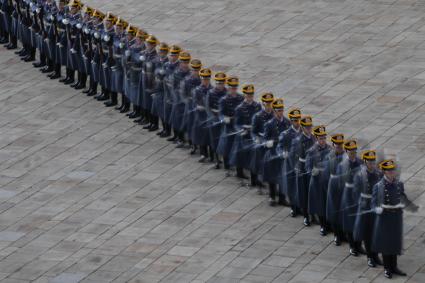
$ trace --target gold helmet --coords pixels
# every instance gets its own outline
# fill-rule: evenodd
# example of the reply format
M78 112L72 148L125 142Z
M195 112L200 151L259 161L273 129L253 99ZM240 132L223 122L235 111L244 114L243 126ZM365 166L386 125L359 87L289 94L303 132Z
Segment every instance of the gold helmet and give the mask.
M253 95L255 91L255 88L253 84L247 84L242 87L242 93L248 95Z
M172 45L170 48L170 55L179 55L181 51L181 47L177 45Z
M223 85L226 81L227 76L226 75L224 72L217 72L214 77L214 79L216 82L217 83L223 83Z
M198 59L192 59L190 63L191 68L194 70L200 70L202 66L202 62Z
M72 8L76 8L80 9L82 7L82 3L78 0L71 0L70 2L69 0L68 6Z
M324 125L320 125L313 128L313 133L316 137L323 136L327 135L326 128Z
M83 12L84 13L89 15L92 16L94 15L94 9L86 5L84 5L82 10Z
M139 28L136 34L136 37L144 41L148 36L147 32L140 28Z
M107 21L113 22L111 23L114 24L115 24L117 20L116 16L114 15L110 12L108 12L105 17L104 19Z
M159 49L160 52L164 52L168 53L169 49L169 47L167 43L163 42L161 42L158 49Z
M301 117L300 124L305 127L309 127L313 126L313 120L311 116L307 115Z
M203 79L207 79L211 78L212 73L211 69L207 68L204 68L200 70L199 73L200 77Z
M284 108L284 100L282 98L278 98L277 100L276 98L272 104L273 109L276 110L283 110Z
M226 81L227 85L230 87L238 87L239 85L239 78L234 76L229 76Z
M184 62L189 62L191 60L191 56L190 53L183 51L184 52L180 52L179 55L179 61Z
M274 97L273 93L269 92L266 92L261 95L261 101L264 103L273 103L274 99Z
M158 44L158 40L154 35L150 34L146 39L146 43L147 42L151 44L156 45Z
M123 28L124 29L126 29L128 25L128 22L127 22L120 17L118 17L117 21L115 23L116 26L119 26Z
M132 25L128 25L127 29L126 30L127 34L134 36L135 36L137 32L137 28Z
M96 9L95 9L92 16L100 20L103 20L105 18L105 14L100 11Z

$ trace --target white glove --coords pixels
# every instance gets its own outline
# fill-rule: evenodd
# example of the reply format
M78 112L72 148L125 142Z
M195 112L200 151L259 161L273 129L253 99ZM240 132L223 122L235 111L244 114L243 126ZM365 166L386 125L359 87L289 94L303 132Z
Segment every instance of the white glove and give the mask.
M98 39L100 38L100 34L97 32L95 32L94 35L95 38Z
M49 17L52 22L54 20L54 16L53 15L49 15L51 16Z
M81 29L82 27L81 23L79 23L76 25L77 29Z
M266 147L268 148L272 148L274 144L274 141L272 140L268 140L266 143Z
M383 208L381 207L376 207L375 209L375 213L379 215L383 213Z
M260 144L261 142L260 138L259 137L255 137L254 143L255 142L256 144Z
M282 154L282 158L286 159L288 156L288 152L287 151L283 151Z
M36 8L36 13L39 14L41 10L40 8Z
M139 58L140 61L143 62L147 59L146 58L144 55L141 55Z
M231 120L230 117L226 116L223 118L223 120L225 124L229 124Z
M125 44L121 42L119 45L119 46L121 49L125 47Z
M146 66L149 70L152 66L152 62L147 62L146 65Z
M248 132L247 130L243 130L241 133L241 136L245 136L249 133Z
M318 168L314 167L313 168L311 172L312 176L316 176L319 175L320 170Z
M90 32L91 31L87 28L84 28L84 32L85 34L89 34Z
M62 22L64 25L68 25L69 24L69 20L67 19L63 19Z
M160 69L159 72L159 74L164 75L165 74L165 70L164 69Z
M71 48L70 51L72 54L76 54L77 53L75 49Z
M126 50L125 52L125 56L128 57L130 57L131 53L130 50Z
M107 42L110 40L110 36L109 35L105 35L103 38L104 41Z

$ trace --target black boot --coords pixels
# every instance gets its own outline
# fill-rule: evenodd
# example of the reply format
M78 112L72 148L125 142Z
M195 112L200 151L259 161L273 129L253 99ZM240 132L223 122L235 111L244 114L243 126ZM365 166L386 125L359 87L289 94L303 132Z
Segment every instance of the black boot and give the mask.
M248 179L248 178L244 173L244 172L243 168L239 167L237 167L236 170L237 173L236 176L237 177L241 179Z
M80 77L80 81L79 86L78 84L75 88L76 90L80 90L86 88L87 75L82 73L81 73Z
M110 95L110 100L104 103L106 107L111 107L117 105L118 101L117 100L117 93L115 92L111 92Z

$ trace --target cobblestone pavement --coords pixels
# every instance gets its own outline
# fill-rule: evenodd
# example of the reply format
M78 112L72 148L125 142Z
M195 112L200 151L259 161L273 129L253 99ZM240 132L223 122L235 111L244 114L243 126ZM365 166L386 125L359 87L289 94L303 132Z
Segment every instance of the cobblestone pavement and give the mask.
M3 282L158 282L357 282L383 282L382 269L367 269L365 258L349 257L348 246L334 247L331 236L321 237L317 226L303 228L301 218L288 218L288 208L269 208L266 198L206 164L200 164L184 150L178 150L154 134L144 132L122 115L79 93L44 76L1 46L0 55L0 278ZM331 132L340 131L358 138L364 146L384 148L399 158L408 195L419 205L424 205L425 161L425 2L412 0L350 1L269 0L211 1L132 0L104 1L86 1L126 17L169 43L180 43L214 69L239 75L243 82L255 83L259 91L271 90L285 98L287 106L299 106L307 113L314 115L315 121L326 124ZM400 260L400 266L410 275L406 278L394 278L394 282L425 282L425 210L421 207L416 214L405 213L405 253Z

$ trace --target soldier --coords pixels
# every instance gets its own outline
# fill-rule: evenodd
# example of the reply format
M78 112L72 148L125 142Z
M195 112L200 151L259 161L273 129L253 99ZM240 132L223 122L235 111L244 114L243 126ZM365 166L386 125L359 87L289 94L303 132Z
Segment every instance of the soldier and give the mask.
M227 82L228 90L226 95L220 99L219 104L219 115L224 125L220 137L217 149L217 154L223 157L223 162L225 170L230 170L230 166L229 161L231 150L234 142L234 138L236 133L235 126L235 111L237 106L244 100L243 96L238 93L239 79L233 76L227 77ZM229 175L229 172L226 173Z
M341 178L337 174L337 169L339 165L345 158L345 154L343 146L344 142L344 134L335 134L331 136L331 141L333 145L333 151L329 155L328 160L326 166L326 173L328 177L329 181L328 186L328 192L326 204L326 218L330 225L334 233L334 242L336 246L340 245L343 238L342 225L342 220L340 208L343 189L341 186Z
M272 104L274 100L274 94L266 92L261 95L261 100L263 109L255 114L252 120L252 130L251 132L254 143L251 153L250 169L251 173L251 187L258 186L258 193L262 195L262 189L263 185L259 179L259 175L264 165L263 160L265 152L264 128L266 123L272 119L274 115Z
M127 71L126 72L126 77L127 75L125 90L126 90L127 98L132 105L133 103L133 111L126 115L131 119L139 118L141 116L141 112L139 82L141 74L142 68L140 60L140 55L146 48L146 43L145 41L148 35L143 29L138 29L136 34L135 43L131 46L127 53L126 58L127 62L125 67Z
M170 120L173 103L173 80L174 74L178 68L179 64L179 55L181 51L180 47L176 45L172 45L170 49L169 56L169 60L164 66L164 115L163 120L164 118L165 131L159 136L164 138L171 136L171 127Z
M100 65L102 64L101 57L101 53L100 49L102 48L101 43L101 35L103 32L104 25L103 23L105 16L102 12L96 9L93 13L93 20L92 25L88 26L85 32L89 38L88 45L88 49L82 59L87 62L87 67L85 67L89 70L90 80L90 86L86 93L88 97L96 95L100 78Z
M236 167L237 177L243 179L249 179L244 173L244 169L249 170L250 166L251 154L253 146L252 131L252 121L255 114L261 110L261 105L254 100L254 84L243 85L242 89L245 99L235 110L235 122L236 136L231 150L230 161L230 165Z
M23 48L22 53L20 53L21 59L26 62L30 62L35 60L35 49L32 45L33 35L32 37L31 28L33 24L31 15L32 9L32 2L28 1L28 2L22 0L21 5L18 5L18 9L20 15L19 20L20 18L20 28L18 34L20 34L21 44L22 42Z
M397 267L397 255L401 255L403 238L403 209L409 201L404 191L404 184L397 179L396 165L395 160L385 160L378 165L385 175L373 188L372 199L372 208L376 214L375 222L373 228L372 251L376 253L382 253L383 256L384 272L385 277L392 278L392 274L406 276L406 274Z
M43 22L43 28L41 38L44 51L46 58L46 66L39 70L43 73L50 73L54 71L55 50L56 42L56 37L53 23L54 17L55 12L56 14L56 8L54 0L47 0L42 8L42 17L41 21Z
M193 103L194 110L194 114L192 126L192 130L190 132L192 141L194 146L199 146L200 150L201 158L199 162L204 162L208 157L209 133L207 125L208 121L208 115L206 109L206 105L207 95L209 91L211 91L212 87L210 82L212 73L210 69L204 68L199 71L199 73L201 80L201 84L195 88L192 99Z
M113 46L114 42L115 34L114 26L117 21L117 19L112 13L108 12L104 19L104 27L98 35L100 40L97 41L97 50L99 53L99 83L101 86L101 93L93 97L99 101L105 101L110 99L111 73L110 75L111 68L110 68L113 62Z
M297 192L296 198L297 200L297 207L302 211L304 218L304 226L310 226L310 220L308 212L308 194L310 178L311 173L306 166L306 159L308 150L313 146L315 142L315 138L312 134L312 128L313 124L311 116L303 116L300 121L302 132L298 138L293 141L292 146L293 149L291 151L296 155L294 156L295 162L295 168L296 178L295 176Z
M169 123L173 130L173 137L166 139L169 141L180 144L184 142L184 134L180 130L182 121L182 117L184 109L184 104L181 103L181 97L182 85L185 79L190 73L190 69L189 64L191 59L191 55L187 52L181 52L179 55L179 66L175 71L172 78L171 93L171 113L169 119Z
M296 203L297 203L297 192L296 181L295 166L297 162L295 152L291 149L293 141L297 139L301 133L300 121L301 117L301 110L297 108L292 108L288 113L288 117L290 121L291 125L288 129L283 132L279 137L279 142L278 149L279 153L284 159L282 172L283 174L281 182L283 193L287 195L290 202L291 207L291 211L290 213L291 217L295 217L297 215L298 211Z
M12 45L9 41L9 37L11 33L12 20L11 15L12 15L13 5L11 0L0 0L0 44L8 44L4 46L7 47ZM10 49L12 48L7 48Z
M9 50L16 49L17 47L18 24L18 11L17 6L19 5L17 1L12 2L12 0L1 0L3 1L2 8L3 13L4 11L5 23L5 31L3 43L8 43L8 44L4 46Z
M158 49L158 53L159 57L155 69L155 74L156 82L155 80L156 90L152 96L152 108L151 113L154 121L149 131L154 131L158 130L159 126L159 119L161 119L162 127L163 127L162 131L158 132L157 135L161 135L165 131L164 114L164 80L163 82L165 72L164 67L165 63L168 62L168 58L169 46L164 42L160 42Z
M143 116L142 119L143 119L139 124L144 125L143 129L149 129L158 122L151 117L152 101L152 95L155 91L156 87L155 80L155 68L159 59L156 48L158 41L155 36L149 35L145 42L146 48L143 52L141 58L143 63L142 68L142 78L140 86L140 91L142 95L142 100L141 107Z
M177 116L181 119L181 123L179 131L182 135L178 143L177 147L180 148L184 147L184 132L188 136L188 141L192 148L190 154L195 154L197 147L193 145L190 132L192 128L192 123L194 115L192 95L195 88L201 84L201 80L199 72L202 66L201 60L197 59L192 59L190 63L191 73L184 80L181 85L179 93L180 101L178 108L181 108L177 111L181 113Z
M310 215L318 215L320 226L320 233L323 237L327 234L326 227L326 206L328 183L328 178L325 172L327 158L332 148L326 143L327 135L325 126L318 126L313 129L313 133L315 136L317 141L308 151L306 161L307 172L311 172L311 177L309 186L308 201L308 210Z
M372 190L375 184L381 180L383 174L376 168L376 151L372 150L367 150L362 153L362 159L364 163L362 166L360 171L354 176L354 187L356 196L360 196L357 214L354 227L354 240L359 242L364 241L367 257L367 263L369 267L376 267L376 264L382 265L382 264L377 253L372 252L371 248L372 234L372 227L374 226L375 216L374 214L370 213L371 209Z
M127 93L129 90L128 88L127 65L129 57L131 54L130 50L135 41L136 36L138 31L137 28L129 24L126 30L126 38L121 40L120 47L125 51L120 54L121 57L117 56L116 67L113 71L114 85L117 92L121 94L121 105L116 107L115 109L120 111L120 113L125 113L129 111L130 107L130 101Z
M220 100L225 96L227 92L227 88L225 86L225 82L227 77L225 73L221 72L217 72L214 77L215 83L215 87L210 90L207 95L207 102L206 100L207 108L208 120L207 124L209 131L209 144L211 152L210 153L210 162L216 160L215 168L218 169L220 168L220 160L217 151L219 141L221 132L222 124L219 114L219 108Z
M284 104L283 99L276 99L272 105L274 112L274 118L265 124L264 136L266 151L264 155L264 164L262 173L261 173L263 181L268 183L269 189L269 203L272 207L276 205L276 192L279 196L279 204L288 205L284 194L277 190L278 185L281 183L283 158L279 153L277 149L280 134L290 128L290 122L284 115Z
M43 47L43 37L45 32L44 23L44 10L43 3L38 3L35 1L30 3L31 8L32 12L32 24L31 28L32 40L31 40L33 48L38 49L39 57L40 58L38 62L34 62L33 65L36 68L40 68L46 66L46 57L45 50Z
M362 162L360 158L357 157L357 142L354 140L349 140L344 143L344 148L347 154L348 158L342 161L337 168L337 175L340 176L343 190L342 194L340 210L342 214L342 227L350 246L350 254L354 256L358 256L358 253L364 253L360 242L354 240L353 235L355 216L357 209L359 198L355 193L354 184L354 176L360 171Z
M54 72L47 76L51 79L57 79L61 77L61 66L66 65L67 58L66 53L66 48L67 40L65 31L65 27L62 21L65 17L66 12L65 7L66 1L62 0L57 5L56 9L53 9L51 16L52 25L49 38L52 42L49 44L55 48L52 51L52 58L54 58ZM54 43L55 45L51 44Z

